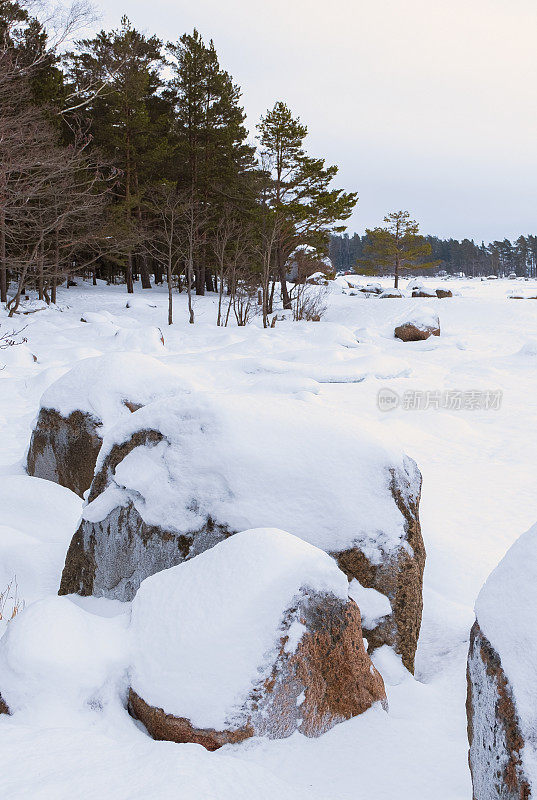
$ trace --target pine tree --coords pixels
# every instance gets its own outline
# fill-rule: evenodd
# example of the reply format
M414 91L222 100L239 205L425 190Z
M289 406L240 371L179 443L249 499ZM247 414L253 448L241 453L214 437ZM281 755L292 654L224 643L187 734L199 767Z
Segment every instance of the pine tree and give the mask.
M155 35L149 38L132 27L128 19L123 16L120 29L109 32L102 31L94 38L77 42L78 52L71 57L69 63L70 88L84 104L84 112L90 120L90 132L97 147L107 154L121 172L122 178L118 185L117 201L122 211L120 218L123 229L121 238L127 242L126 232L131 231L134 244L141 225L144 193L158 175L165 174L168 155L168 132L170 124L170 106L159 93L164 85L159 72L162 65L161 42ZM133 269L135 245L130 244L124 254L127 291L133 292ZM144 254L138 253L143 288L150 288L149 274Z
M395 278L394 285L397 289L400 275L402 269L425 269L437 266L439 262L424 262L425 258L431 255L432 247L423 236L419 235L419 227L417 222L411 219L408 211L391 212L384 218L385 226L366 230L369 241L364 250L366 257L358 262L374 269L393 269Z
M170 83L175 109L174 128L175 150L173 163L178 192L188 192L198 217L203 218L203 226L199 226L194 249L194 269L196 294L204 294L206 286L212 288L211 274L207 269L211 251L210 242L214 237L219 219L230 204L240 207L246 202L251 205L249 176L253 167L253 148L246 143L245 113L240 104L241 92L227 72L221 69L213 41L206 45L196 29L192 34L184 34L177 43L167 45L174 73Z
M329 187L338 170L337 166L326 166L323 159L309 157L302 146L308 130L298 117L294 119L290 109L280 100L261 120L258 126L262 166L270 174L270 196L269 203L277 215L279 232L276 247L276 267L281 286L284 308L290 308L291 304L286 283L286 269L289 258L298 246L310 246L319 256L327 254L330 232L345 229L336 225L350 216L357 201L357 195Z

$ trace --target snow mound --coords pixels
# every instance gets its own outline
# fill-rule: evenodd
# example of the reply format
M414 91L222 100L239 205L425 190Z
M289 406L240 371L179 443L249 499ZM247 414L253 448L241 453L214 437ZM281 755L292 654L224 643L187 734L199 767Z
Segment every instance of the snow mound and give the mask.
M126 640L124 615L107 619L86 612L65 597L50 597L32 604L12 620L0 642L0 691L11 712L48 704L81 707L90 703L98 704L112 676L118 678L125 667Z
M66 536L68 531L72 532L80 516L81 500L74 493L55 483L26 475L15 475L11 476L0 476L0 524L19 529L43 541L58 542L64 544L70 540Z
M209 519L234 531L270 526L281 528L330 553L358 546L372 563L380 564L383 554L397 551L405 537L404 517L393 499L393 480L401 490L403 502L418 495L421 477L414 462L393 445L379 424L370 423L366 432L359 417L349 414L327 415L321 403L311 395L306 399L262 396L202 393L158 401L124 417L104 438L96 469L96 475L113 446L129 441L137 431L156 431L163 439L155 445L134 447L120 462L105 491L86 506L83 517L91 522L100 522L115 508L132 502L145 523L181 533L200 531Z
M130 416L130 410L125 404L126 400L135 407L145 405L160 397L164 397L187 391L189 388L177 369L165 365L152 356L128 352L130 353L116 353L82 360L47 389L41 399L41 408L53 409L66 418L77 409L100 420L105 427L123 416Z
M13 370L34 368L37 358L25 343L21 343L6 348L0 351L0 369ZM15 330L14 339L18 342L24 334L17 335Z
M282 618L303 589L332 594L346 602L348 586L347 578L338 568L334 560L322 551L283 531L272 529L259 529L239 533L189 561L143 580L132 605L133 662L131 686L146 702L176 716L187 717L196 727L224 729L247 698L249 691L263 677L259 672L260 667L273 665L280 643ZM296 623L297 629L288 641L288 646L297 646L305 626Z

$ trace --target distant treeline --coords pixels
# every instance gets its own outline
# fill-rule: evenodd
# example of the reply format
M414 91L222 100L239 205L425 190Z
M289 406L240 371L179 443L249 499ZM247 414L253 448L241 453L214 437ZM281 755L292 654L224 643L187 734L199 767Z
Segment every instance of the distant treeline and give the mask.
M537 235L520 236L514 243L507 239L479 245L472 240L441 239L435 236L426 236L425 239L431 244L432 253L428 260L438 260L442 263L438 266L449 274L463 272L469 276L478 276L492 274L500 276L514 273L519 276L537 277ZM365 247L368 242L368 236L355 234L351 237L347 234L330 236L330 256L336 270L351 270L355 268L357 260L363 257Z

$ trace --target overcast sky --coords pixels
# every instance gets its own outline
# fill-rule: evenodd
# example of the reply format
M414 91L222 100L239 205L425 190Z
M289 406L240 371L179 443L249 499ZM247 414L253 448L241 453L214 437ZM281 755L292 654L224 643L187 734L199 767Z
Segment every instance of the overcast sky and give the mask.
M172 40L196 26L207 40L213 37L221 64L241 86L251 134L261 113L282 98L308 126L308 151L339 165L338 186L358 192L360 200L348 226L349 233L379 224L387 211L409 209L425 233L489 240L537 232L537 1L528 0L280 0L107 0L101 25L117 27L124 12L136 27Z

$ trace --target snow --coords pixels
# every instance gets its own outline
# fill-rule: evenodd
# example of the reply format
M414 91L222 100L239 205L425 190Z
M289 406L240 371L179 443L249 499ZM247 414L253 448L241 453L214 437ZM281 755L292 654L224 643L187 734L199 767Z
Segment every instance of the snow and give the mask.
M348 580L330 557L320 550L285 532L273 529L257 529L237 534L189 561L154 575L143 581L132 604L133 667L131 677L132 688L148 703L176 716L187 717L197 728L232 729L234 717L245 702L253 686L269 675L283 634L282 619L302 590L332 594L343 600L347 598ZM292 645L298 644L298 636L304 630L301 626L292 630Z
M101 701L107 685L125 670L125 618L121 616L107 619L88 613L66 598L51 596L32 604L10 622L0 642L0 668L2 697L12 712L26 711L31 718L41 707L66 705L77 710L90 703L98 705Z
M535 686L537 678L537 621L535 615L537 604L537 523L525 533L514 543L486 581L476 601L476 616L482 631L500 657L502 667L511 687L520 722L522 732L527 743L525 752L533 779L537 781L537 745L535 741L535 731L537 727L537 710L535 706Z
M385 595L372 588L362 586L357 579L352 579L349 585L349 596L356 602L360 609L362 623L362 627L366 630L371 630L375 628L383 618L391 614L392 610L390 601Z
M27 604L57 592L64 563L66 550L79 520L82 502L78 496L55 483L24 475L0 476L0 594L10 588L3 607L0 622L0 633L4 631L7 621L11 616L18 600Z
M46 390L41 399L41 408L53 409L66 418L77 409L91 415L104 425L104 430L117 419L131 414L124 401L135 405L145 405L159 397L172 395L187 391L187 387L184 380L173 367L168 367L153 357L137 353L122 352L82 360ZM85 314L90 318L97 315Z
M380 563L383 553L394 553L405 537L404 519L391 494L389 469L411 482L410 493L416 495L419 485L415 466L393 445L380 427L370 424L364 431L357 417L344 413L328 416L317 397L291 398L257 395L196 393L148 405L118 423L104 438L97 469L113 445L128 441L137 430L158 430L167 440L150 447L136 447L119 464L107 490L84 510L84 517L93 522L101 520L117 506L124 506L130 498L146 523L182 533L202 529L208 517L234 531L273 525L287 531L329 552L338 552L358 545L373 563ZM118 489L125 493L123 498L118 498Z
M352 417L354 428L370 432L382 427L391 443L415 459L424 477L420 515L427 553L423 619L414 678L398 670L392 654L382 663L389 701L389 714L375 708L313 740L297 734L283 741L252 740L209 754L198 746L151 741L128 715L114 681L121 664L107 657L106 635L79 620L85 635L103 643L99 664L110 664L110 683L90 685L83 669L80 693L71 683L63 704L49 685L53 674L66 681L60 652L56 667L42 666L40 704L0 718L0 796L16 800L69 800L77 793L100 800L157 799L258 800L367 800L465 799L471 797L465 718L466 660L474 603L483 583L511 545L535 522L536 446L533 399L537 396L535 303L507 299L512 280L447 279L440 285L461 295L448 300L400 298L379 302L363 293L347 294L333 281L327 314L319 324L280 322L265 332L257 319L246 328L216 328L216 296L195 298L196 325L188 325L185 295L175 295L175 325L166 327L166 288L143 293L137 285L131 309L123 286L85 285L58 291L58 305L10 321L0 310L1 331L25 328L26 345L0 352L0 431L0 541L17 560L16 570L29 563L22 599L28 604L55 595L70 534L76 529L81 500L62 487L46 485L48 500L36 493L44 482L23 475L24 457L43 392L81 360L136 350L175 370L195 392L286 400L296 409L307 407L309 395L319 415ZM408 409L400 405L388 413L378 410L376 399L381 385L397 391L503 390L503 401L499 410ZM421 303L441 313L442 337L405 348L392 336L397 317ZM76 606L97 619L113 620L128 605L75 597ZM55 642L69 622L65 613L53 607L39 618ZM80 323L86 312L105 315L101 322ZM7 557L0 558L6 582L13 576ZM537 281L524 282L524 293L537 296ZM439 279L425 277L422 283L434 291ZM11 689L21 700L24 679ZM84 705L84 699L97 694L100 703ZM366 276L345 276L364 286ZM165 345L155 338L160 327L164 331ZM359 488L348 480L347 497ZM381 278L381 287L390 288L394 280ZM97 678L108 670L97 665Z
M405 308L405 312L400 317L396 324L401 325L409 324L414 326L420 330L426 330L432 328L439 328L440 326L438 315L433 308L426 306L416 305L409 310Z

